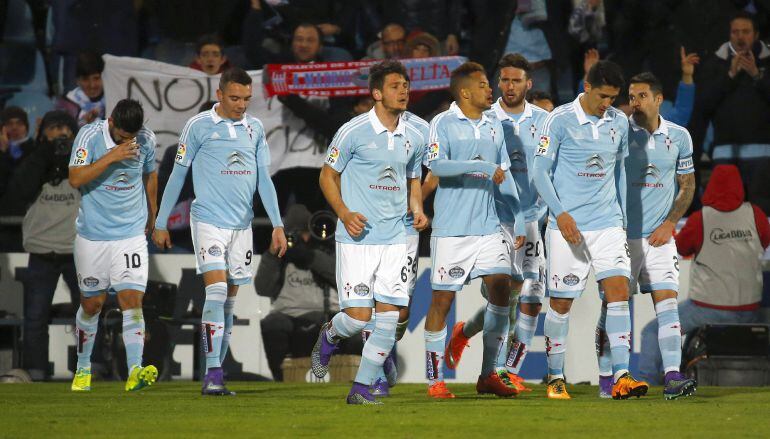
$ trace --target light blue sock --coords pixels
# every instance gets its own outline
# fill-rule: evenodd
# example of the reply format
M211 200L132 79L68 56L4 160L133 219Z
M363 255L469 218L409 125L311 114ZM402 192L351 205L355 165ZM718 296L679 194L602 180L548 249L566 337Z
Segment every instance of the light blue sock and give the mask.
M610 348L606 330L607 306L602 306L595 333L595 345L600 376L607 377L612 375L612 362Z
M338 312L332 319L331 324L326 333L327 340L331 343L337 344L340 340L349 338L361 332L366 326L368 322L355 319L349 316L344 312Z
M677 300L676 298L672 298L661 301L654 306L657 314L658 328L658 338L664 372L679 372L680 368L682 351L682 344L681 325L679 319Z
M91 356L98 327L99 314L91 316L86 315L81 305L76 314L77 357L77 369L84 368L90 369L91 365Z
M566 349L567 337L569 329L569 313L561 314L549 308L546 314L544 325L544 333L546 340L546 347L549 381L558 378L564 379L564 372L563 372Z
M509 351L505 365L506 369L510 372L518 375L531 345L537 326L538 316L530 316L523 313L519 313L514 334L513 342Z
M395 342L395 333L399 315L398 311L389 311L376 313L375 324L374 330L364 345L362 352L361 361L355 378L355 382L366 385L372 385L382 370L383 363L393 347Z
M443 368L446 337L447 330L445 326L441 331L431 331L425 330L424 335L426 347L426 372L430 385L444 380Z
M372 317L363 329L362 332L362 338L365 344L371 336L375 328L376 314L373 314ZM379 379L386 380L386 376L383 367L380 367L379 372L375 380L375 381Z
M236 296L228 296L224 304L223 310L224 312L224 329L220 353L220 364L224 363L225 358L226 358L232 333L234 313L234 308L236 301Z
M470 338L482 331L484 327L485 321L486 306L481 306L465 323L462 331L466 338Z
M207 370L213 368L217 368L221 367L220 356L225 323L224 310L224 304L227 298L227 284L224 282L217 282L209 285L205 288L206 294L202 315L201 327L203 352L205 353Z
M611 351L612 367L613 377L615 382L623 375L628 372L630 356L630 333L631 327L629 306L628 301L614 302L608 303L607 308L606 329Z
M486 311L484 315L483 346L483 351L481 369L481 376L484 377L495 371L498 357L503 348L508 333L510 306L499 306L489 303L486 305Z
M144 343L145 327L145 322L143 316L142 308L136 308L123 310L122 334L122 338L125 346L126 355L127 369L130 372L134 366L141 367Z

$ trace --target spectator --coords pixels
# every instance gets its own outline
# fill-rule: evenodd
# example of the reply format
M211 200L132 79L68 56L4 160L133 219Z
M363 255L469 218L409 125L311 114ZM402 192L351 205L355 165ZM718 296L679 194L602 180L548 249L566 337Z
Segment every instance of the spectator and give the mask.
M527 101L551 113L555 107L554 102L552 96L548 93L543 91L537 90L530 90L527 95Z
M761 258L765 248L770 244L770 224L766 215L758 206L745 202L744 189L738 169L733 165L718 165L714 170L703 197L703 208L689 216L684 227L675 237L678 253L684 256L695 256L690 271L690 284L688 300L679 303L679 313L682 332L686 334L706 324L715 323L749 323L758 321L763 285ZM660 383L662 374L660 353L658 347L657 323L653 321L645 326L642 333L640 367L641 376L652 384Z
M288 354L295 358L309 356L322 323L327 320L327 316L339 310L337 295L332 289L336 283L334 248L312 238L309 229L310 213L304 205L295 204L288 209L284 223L290 243L290 247L283 258L278 258L273 248L262 254L254 282L258 295L271 298L272 310L260 323L264 346L269 366L275 381L283 381L281 364ZM350 353L360 353L360 342L358 347L349 346Z
M26 112L20 107L12 106L3 109L0 115L0 196L4 193L14 167L24 158L31 154L35 147L35 143L29 134L29 122Z
M23 366L35 381L48 379L48 323L50 318L51 306L59 277L62 276L69 289L73 314L79 303L79 292L73 256L73 244L75 237L75 222L80 202L80 193L68 183L68 166L72 143L78 128L74 119L64 111L51 111L45 115L41 123L37 148L19 164L9 184L9 189L0 200L6 214L24 215L22 229L24 250L29 253L29 262L22 280L24 301L23 350Z
M78 56L76 67L77 87L67 93L65 97L57 101L56 108L66 111L75 117L80 127L97 120L104 119L106 103L102 78L104 63L102 57L95 53L82 53Z
M371 44L367 50L367 55L364 59L398 59L404 57L406 45L406 30L401 24L395 23L388 23L382 30L379 35L380 39L376 42Z
M424 119L429 120L436 114L449 108L452 101L451 95L445 90L425 90L423 91L410 91L408 110L414 113ZM426 32L413 32L407 39L405 52L406 58L420 58L440 56L440 43L434 36Z
M751 180L762 180L765 187L770 184L767 171L770 167L770 126L767 122L770 115L770 76L765 72L770 66L770 48L760 40L752 15L740 11L730 22L730 40L722 45L704 65L702 71L702 80L696 95L695 113L690 127L695 149L694 158L699 159L708 123L713 124L714 136L712 158L716 164L732 163L737 165L743 179L744 187L748 188L747 201L756 202L755 186L749 185ZM759 206L768 211L770 206L765 203Z
M385 19L394 22L401 22L408 31L423 31L435 36L438 40L443 42L444 50L436 53L444 53L451 56L459 54L459 38L461 29L462 11L462 2L458 0L399 0L384 9Z
M603 0L581 0L573 10L570 17L568 31L571 36L583 47L596 47L602 39L604 34L605 18L603 4Z
M208 75L218 75L231 66L227 57L224 53L224 44L220 38L213 34L207 34L200 37L197 42L196 49L196 57L194 61L190 63L189 67L196 70L202 71Z

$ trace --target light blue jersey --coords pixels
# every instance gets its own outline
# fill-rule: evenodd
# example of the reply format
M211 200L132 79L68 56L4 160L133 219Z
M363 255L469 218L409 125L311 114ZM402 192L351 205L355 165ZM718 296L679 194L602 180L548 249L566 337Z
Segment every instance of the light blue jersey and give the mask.
M520 114L517 121L503 109L499 100L492 105L491 110L501 122L504 131L506 148L511 166L511 171L517 186L520 205L527 223L537 221L545 214L547 207L538 195L530 174L533 165L535 150L538 144L543 125L548 115L548 112L525 101L524 111ZM501 222L505 224L512 224L514 220L513 212L501 198L497 190L496 194L497 212Z
M651 135L646 129L635 124L632 117L630 122L629 143L629 155L625 162L627 182L628 239L637 239L649 236L665 219L671 210L678 189L676 175L694 173L692 156L693 148L691 137L685 128L665 120L661 115L659 128Z
M422 156L427 140L423 133L426 122L411 113L405 113L400 117L396 130L392 133L382 124L373 109L360 115L345 124L337 131L328 149L325 164L341 174L341 196L348 209L363 214L368 220L364 232L357 238L351 237L339 219L335 235L337 242L357 244L406 244L407 179L420 178Z
M239 122L223 118L216 113L217 104L210 110L202 112L188 120L182 131L175 160L176 164L186 167L192 166L195 197L191 207L191 216L196 221L210 224L223 229L238 230L250 227L253 216L253 199L257 188L258 172L269 169L270 157L263 125L259 120L247 114Z
M424 139L428 139L430 126L427 122L410 112L405 112L404 114L408 121L411 122L413 126L422 132ZM419 233L414 227L414 216L410 213L405 216L406 235L419 235ZM424 164L424 154L422 157L422 161Z
M548 204L550 209L549 227L557 230L556 217L565 210L571 215L581 231L601 230L612 227L623 227L625 223L625 168L621 165L628 153L628 119L621 111L610 106L601 118L587 116L580 104L581 94L577 99L554 110L546 119L536 152L534 166L537 173L533 177L540 195ZM552 172L552 177L547 177L548 172Z
M109 241L126 239L144 234L148 216L147 201L142 176L156 171L155 155L156 141L155 134L144 126L137 134L136 140L140 147L138 159L130 159L111 164L106 171L80 188L82 197L76 224L77 233L83 238L94 241ZM75 140L70 159L69 167L78 167L92 164L109 152L116 145L109 132L109 123L105 120L91 123L81 128Z
M480 167L476 170L455 176L440 176L434 200L434 213L432 237L476 236L493 234L501 230L495 204L494 185L491 179L492 173L499 165L505 172L510 166L501 123L493 113L485 112L479 121L475 122L467 118L456 104L452 103L449 109L434 117L431 123L429 144L426 154L429 167L433 167L438 161L476 161Z

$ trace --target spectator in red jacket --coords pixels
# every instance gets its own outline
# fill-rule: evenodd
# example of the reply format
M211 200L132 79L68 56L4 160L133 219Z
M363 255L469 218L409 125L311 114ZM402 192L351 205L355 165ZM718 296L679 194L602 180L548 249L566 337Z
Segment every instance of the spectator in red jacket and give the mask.
M763 288L762 255L770 243L770 224L766 215L759 207L745 201L745 192L738 168L733 165L718 165L714 169L702 199L703 208L691 214L681 232L675 237L678 252L684 256L695 256L690 271L690 285L688 299L680 302L678 309L682 332L686 334L706 324L719 323L751 323L759 320L759 310ZM662 375L660 354L658 346L657 323L653 321L645 326L642 332L640 364L640 374L652 384L659 382Z

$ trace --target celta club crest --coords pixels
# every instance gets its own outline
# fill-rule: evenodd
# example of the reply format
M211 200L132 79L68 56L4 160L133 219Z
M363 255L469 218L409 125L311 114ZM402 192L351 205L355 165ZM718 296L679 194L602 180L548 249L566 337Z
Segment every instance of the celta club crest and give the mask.
M530 128L530 132L533 139L534 139L536 135L537 129L535 125L531 125Z
M665 144L668 150L669 152L672 145L672 141L669 136L666 136L665 140Z
M494 127L490 128L492 141L493 142L495 141L495 137L496 133L494 128L492 128Z
M617 132L616 131L614 128L610 128L609 132L611 137L611 142L614 143L615 141L615 136Z

